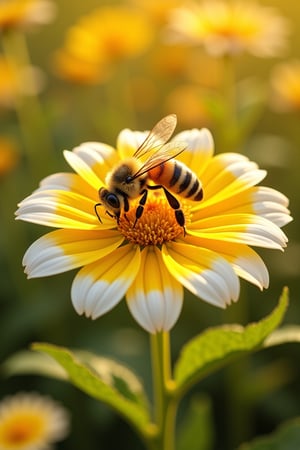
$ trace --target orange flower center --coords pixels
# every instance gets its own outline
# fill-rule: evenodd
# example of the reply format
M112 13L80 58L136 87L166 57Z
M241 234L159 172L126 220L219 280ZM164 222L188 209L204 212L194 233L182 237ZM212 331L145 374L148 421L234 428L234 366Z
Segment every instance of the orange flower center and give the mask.
M149 191L147 202L146 202L142 216L136 221L136 210L138 206L138 200L131 203L131 207L128 213L121 215L118 227L120 232L125 236L128 241L142 246L155 245L161 245L165 242L171 241L184 234L184 228L178 224L175 215L175 211L171 208L163 194L156 191L155 192ZM186 221L188 216L188 212L187 208L184 204L182 208Z
M43 421L35 414L23 413L25 414L20 413L9 420L3 428L2 432L0 434L0 448L1 446L1 442L5 443L8 447L9 445L13 446L19 444L23 444L31 442L34 442L41 433L44 426Z

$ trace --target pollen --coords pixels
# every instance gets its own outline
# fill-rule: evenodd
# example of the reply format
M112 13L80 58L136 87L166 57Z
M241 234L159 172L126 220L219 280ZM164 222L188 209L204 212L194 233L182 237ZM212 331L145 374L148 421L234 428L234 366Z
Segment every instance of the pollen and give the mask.
M163 194L156 192L149 192L142 216L136 221L136 209L138 205L138 202L132 202L130 210L126 214L121 216L118 227L120 232L125 236L128 241L142 246L157 245L161 245L165 242L171 241L184 234L184 228L178 224L175 216L175 212L169 205ZM184 207L183 212L186 218L186 212Z

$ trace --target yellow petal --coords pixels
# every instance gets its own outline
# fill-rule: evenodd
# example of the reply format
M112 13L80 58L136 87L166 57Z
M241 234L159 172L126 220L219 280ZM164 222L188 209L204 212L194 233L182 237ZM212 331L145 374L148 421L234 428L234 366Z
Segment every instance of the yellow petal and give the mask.
M91 168L92 171L100 181L96 187L97 191L104 184L107 173L117 164L119 160L119 156L115 149L107 144L95 142L86 142L73 149L73 153L86 165Z
M88 317L95 319L112 309L123 297L135 278L140 266L140 248L129 245L124 245L98 261L88 265L81 269L76 276L72 284L71 295L73 304L78 314L84 314Z
M204 128L200 130L196 129L184 131L178 134L173 138L171 142L182 142L186 143L186 148L177 158L189 167L200 179L202 182L202 176L213 155L214 151L214 144L212 136L209 130Z
M110 230L99 231L65 230L57 230L47 234L36 241L31 245L24 255L23 262L28 278L47 276L63 272L89 264L109 254L121 245L124 239L118 231Z
M77 229L87 230L90 229L105 229L115 227L115 221L105 214L105 210L101 206L99 211L97 207L97 213L101 216L102 223L100 223L95 211L95 201L77 193L60 190L39 190L34 193L25 199L19 204L19 208L16 213L18 219L48 226L60 228Z
M148 131L145 132L133 131L129 129L125 129L120 132L117 141L117 148L121 159L132 157L135 152L138 148L144 141L149 133Z
M238 276L245 279L259 287L260 289L267 288L269 283L269 276L268 271L263 261L257 253L245 244L241 244L219 240L208 239L204 239L194 236L189 235L185 237L185 241L195 246L208 248L218 254L229 262Z
M172 242L164 245L162 249L162 256L167 268L174 277L195 295L210 303L223 308L232 301L238 300L239 288L239 281L231 266L226 260L216 253L206 248L200 248L189 244Z
M269 220L254 214L226 214L213 217L205 218L189 224L189 234L205 239L214 239L224 241L271 248L282 249L286 246L287 238L280 228Z
M131 313L137 322L148 332L153 333L160 331L167 331L171 329L177 320L181 311L183 299L183 289L180 283L174 279L166 268L159 249L156 247L149 246L144 248L141 254L141 262L140 269L134 281L126 294L127 303Z

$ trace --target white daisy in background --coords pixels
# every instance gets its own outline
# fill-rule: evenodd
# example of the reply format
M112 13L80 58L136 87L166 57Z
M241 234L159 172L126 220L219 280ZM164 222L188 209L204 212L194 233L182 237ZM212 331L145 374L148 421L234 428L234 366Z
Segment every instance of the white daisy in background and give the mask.
M208 53L215 56L226 55L233 55L245 52L261 57L268 57L277 56L285 49L289 28L287 20L283 17L273 8L260 5L253 1L247 2L240 0L234 0L229 2L220 0L211 0L200 3L191 2L184 6L171 10L168 29L168 36L171 41L203 46Z
M42 396L37 393L25 393L21 392L5 398L0 403L0 450L41 450L50 449L52 444L66 437L69 429L69 416L66 410L59 404L48 397Z

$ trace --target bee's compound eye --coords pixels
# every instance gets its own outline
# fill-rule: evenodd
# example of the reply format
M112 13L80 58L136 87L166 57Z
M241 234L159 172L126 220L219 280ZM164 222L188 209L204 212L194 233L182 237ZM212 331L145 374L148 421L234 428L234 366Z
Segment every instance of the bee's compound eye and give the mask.
M120 203L118 197L114 194L110 193L106 196L106 200L109 205L113 208L120 208Z

